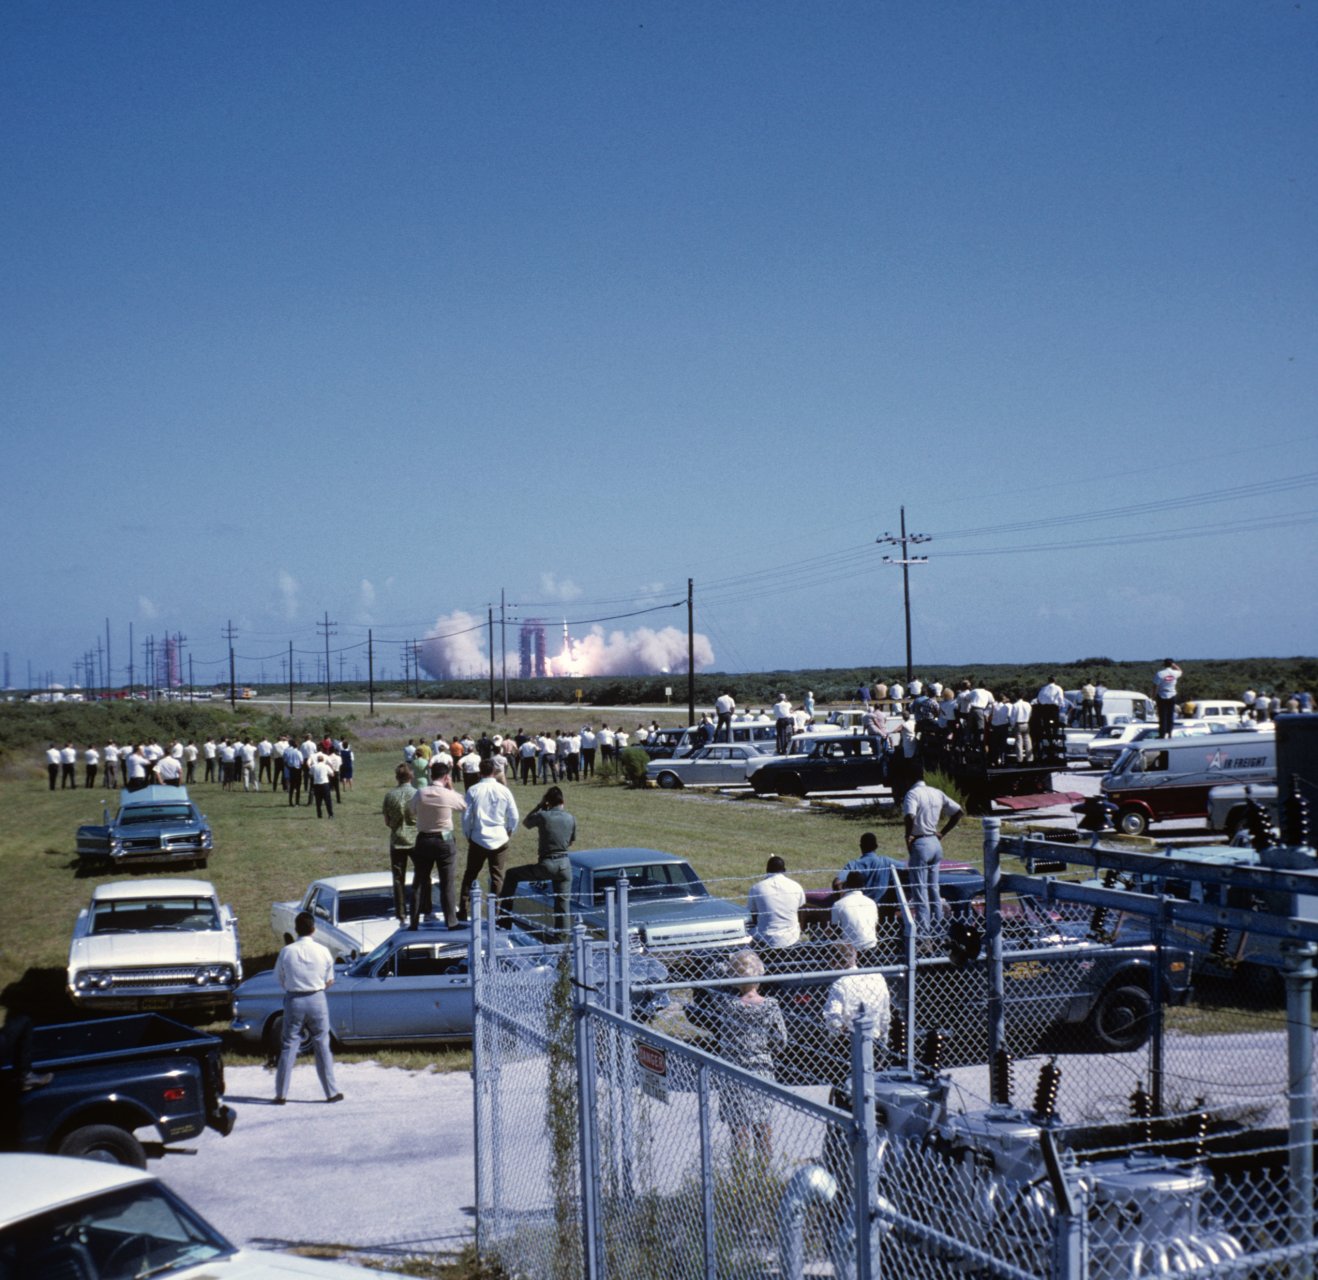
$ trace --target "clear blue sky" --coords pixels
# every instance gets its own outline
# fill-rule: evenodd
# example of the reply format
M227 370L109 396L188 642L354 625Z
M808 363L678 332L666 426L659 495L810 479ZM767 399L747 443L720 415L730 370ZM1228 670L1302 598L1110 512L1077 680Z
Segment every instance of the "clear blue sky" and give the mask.
M931 560L912 571L916 665L934 675L965 661L1314 653L1318 361L1318 6L1257 0L1101 4L528 2L114 4L13 0L0 15L0 296L3 300L3 644L16 685L47 669L64 682L111 618L114 667L125 665L128 634L184 632L201 677L217 678L229 618L242 656L317 649L314 621L327 611L343 644L410 636L507 593L520 612L576 622L681 599L694 577L697 622L722 670L862 663L881 671L903 660L900 572L879 562L902 503ZM602 624L605 630L685 625L685 607Z

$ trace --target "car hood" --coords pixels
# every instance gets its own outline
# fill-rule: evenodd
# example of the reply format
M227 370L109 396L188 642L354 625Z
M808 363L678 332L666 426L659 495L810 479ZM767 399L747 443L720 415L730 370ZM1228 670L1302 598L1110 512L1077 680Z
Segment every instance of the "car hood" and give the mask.
M668 901L645 902L634 897L629 900L629 915L631 923L641 928L647 942L653 945L672 945L680 942L729 941L746 935L748 915L740 906L718 899L699 899L692 901Z
M79 938L72 944L69 961L70 968L143 966L156 967L184 964L236 963L237 949L234 935L227 931L187 932L160 931L149 933L106 935Z
M240 1249L231 1255L181 1270L170 1270L169 1275L180 1280L280 1280L284 1277L322 1277L340 1280L360 1280L367 1276L398 1276L393 1272L367 1272L354 1265L325 1260L246 1249Z

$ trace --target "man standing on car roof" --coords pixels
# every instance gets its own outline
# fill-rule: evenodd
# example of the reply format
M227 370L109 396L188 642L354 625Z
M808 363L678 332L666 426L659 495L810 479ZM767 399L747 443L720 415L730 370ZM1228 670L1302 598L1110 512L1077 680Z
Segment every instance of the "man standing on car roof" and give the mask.
M736 704L729 690L724 689L715 702L715 708L717 715L717 722L715 732L715 741L722 733L724 742L731 742L731 723Z
M468 843L468 853L458 905L459 920L464 922L469 918L470 892L482 869L489 864L490 895L498 899L502 892L509 842L519 823L519 814L511 790L493 778L493 761L483 761L480 767L480 781L468 790L462 824Z
M396 917L400 926L407 923L405 891L407 867L414 848L416 833L416 821L410 805L417 789L413 786L413 770L404 762L397 765L395 772L396 786L385 795L382 806L382 816L390 832L389 853L391 876Z
M943 856L942 841L960 821L963 811L960 805L920 777L908 790L902 803L908 859L910 894L920 933L928 933L934 911L941 909L939 865ZM940 831L939 823L945 819L946 823Z
M413 874L413 905L410 928L416 929L421 916L432 911L432 890L430 880L432 868L438 868L441 906L445 922L450 929L459 928L459 913L455 897L457 853L454 830L455 814L466 811L469 798L458 793L451 783L451 768L447 762L432 759L429 785L414 793L409 803L417 828L415 847L412 852Z
M311 1037L317 1073L327 1102L334 1103L344 1099L336 1084L330 1040L330 1026L326 990L334 981L334 965L330 950L313 939L315 924L312 914L303 910L295 919L296 940L282 948L275 966L275 976L285 993L282 1032L282 1046L277 1068L274 1104L284 1106L305 1025Z
M1171 657L1165 659L1164 665L1155 675L1155 699L1158 717L1159 735L1162 739L1171 736L1174 724L1178 681L1183 671Z
M773 708L775 720L776 744L777 754L781 755L786 754L794 726L794 721L792 713L793 708L785 693L780 692Z

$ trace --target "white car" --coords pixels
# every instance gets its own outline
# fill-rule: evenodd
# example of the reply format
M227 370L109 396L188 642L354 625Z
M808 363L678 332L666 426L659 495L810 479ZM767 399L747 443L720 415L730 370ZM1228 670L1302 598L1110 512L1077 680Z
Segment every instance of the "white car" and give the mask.
M138 879L105 883L94 888L90 904L80 912L74 927L67 969L67 988L71 1001L81 1009L116 1012L197 1010L221 1017L230 1014L233 991L242 977L236 917L230 907L220 903L213 884L202 879Z
M287 1277L361 1278L366 1275L399 1275L393 1272L364 1272L359 1267L316 1259L236 1248L154 1175L97 1160L48 1155L0 1154L0 1274L9 1277L61 1277L116 1280L147 1276L183 1280L222 1276L227 1280L280 1280Z
M730 785L745 784L748 772L764 762L767 754L758 743L721 743L700 747L687 757L649 761L646 768L647 780L654 781L663 789L703 785Z
M399 923L395 914L391 872L348 874L322 878L312 882L299 900L273 903L271 909L271 929L280 945L292 942L295 936L294 921L300 912L309 911L315 919L315 938L329 949L336 959L349 960L368 953L398 930ZM407 874L406 903L410 912L412 873L410 869ZM432 901L438 910L439 897L437 880L432 876Z
M1119 725L1109 726L1097 732L1088 744L1086 755L1091 768L1110 769L1125 748L1133 742L1158 736L1158 726L1132 720ZM1172 737L1195 736L1212 732L1211 726L1207 722L1179 720L1174 721Z

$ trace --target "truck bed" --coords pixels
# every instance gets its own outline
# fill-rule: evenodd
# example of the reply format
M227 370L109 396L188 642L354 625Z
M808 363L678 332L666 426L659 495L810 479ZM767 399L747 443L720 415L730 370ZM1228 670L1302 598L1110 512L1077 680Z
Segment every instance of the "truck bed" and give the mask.
M34 1069L48 1071L94 1061L101 1063L137 1057L145 1053L156 1055L173 1051L194 1054L198 1051L222 1046L219 1038L158 1014L147 1013L35 1027L32 1034L32 1056Z

